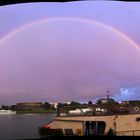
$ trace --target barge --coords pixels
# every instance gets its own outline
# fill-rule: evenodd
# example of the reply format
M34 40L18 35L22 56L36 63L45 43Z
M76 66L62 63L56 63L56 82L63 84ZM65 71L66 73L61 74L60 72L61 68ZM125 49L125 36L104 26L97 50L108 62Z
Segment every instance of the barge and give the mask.
M41 127L42 129L49 130L61 130L61 131L63 134L64 135L83 136L88 135L107 135L112 133L112 135L121 136L140 136L140 114L138 113L134 114L121 114L107 115L103 115L95 116L97 115L87 116L56 116L52 121L45 125ZM90 125L88 126L87 127L87 122Z

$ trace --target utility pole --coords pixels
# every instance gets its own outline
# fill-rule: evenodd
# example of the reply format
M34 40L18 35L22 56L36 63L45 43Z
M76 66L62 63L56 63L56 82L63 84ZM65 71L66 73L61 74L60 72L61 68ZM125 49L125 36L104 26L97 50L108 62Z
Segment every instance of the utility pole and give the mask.
M109 100L109 90L107 90L107 100Z

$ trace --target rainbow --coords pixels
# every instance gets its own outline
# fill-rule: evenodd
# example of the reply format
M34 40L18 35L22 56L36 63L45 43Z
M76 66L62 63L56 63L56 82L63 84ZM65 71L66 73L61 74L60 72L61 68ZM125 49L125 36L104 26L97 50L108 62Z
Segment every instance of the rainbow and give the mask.
M105 28L117 34L122 37L122 38L126 40L134 47L139 50L140 50L140 47L130 38L123 33L116 29L108 25L98 22L94 20L86 19L82 18L70 17L52 17L54 18L44 19L33 21L18 28L12 31L11 32L0 39L0 45L7 41L7 40L13 36L17 33L27 28L32 25L39 24L46 22L52 21L63 20L68 20L79 21L84 23L97 25Z

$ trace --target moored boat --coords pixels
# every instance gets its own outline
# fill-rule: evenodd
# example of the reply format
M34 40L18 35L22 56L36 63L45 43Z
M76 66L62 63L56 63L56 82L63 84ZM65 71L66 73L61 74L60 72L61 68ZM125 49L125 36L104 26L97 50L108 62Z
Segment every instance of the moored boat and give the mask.
M8 110L2 110L4 109L0 110L0 115L3 114L16 114L16 111Z
M117 114L111 115L89 116L58 116L53 119L53 121L41 127L43 129L50 130L50 131L55 129L56 130L60 130L62 131L64 135L76 135L80 136L89 135L107 135L109 134L119 136L140 136L140 114L136 113L138 114ZM89 124L89 126L87 126L87 121Z

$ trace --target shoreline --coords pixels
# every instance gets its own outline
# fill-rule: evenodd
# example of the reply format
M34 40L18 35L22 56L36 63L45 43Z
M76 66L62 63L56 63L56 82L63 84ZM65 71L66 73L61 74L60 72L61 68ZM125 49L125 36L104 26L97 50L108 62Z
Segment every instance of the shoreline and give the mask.
M16 111L16 114L37 114L50 113L56 113L56 111L54 110L29 110L25 111L26 110L22 111Z

